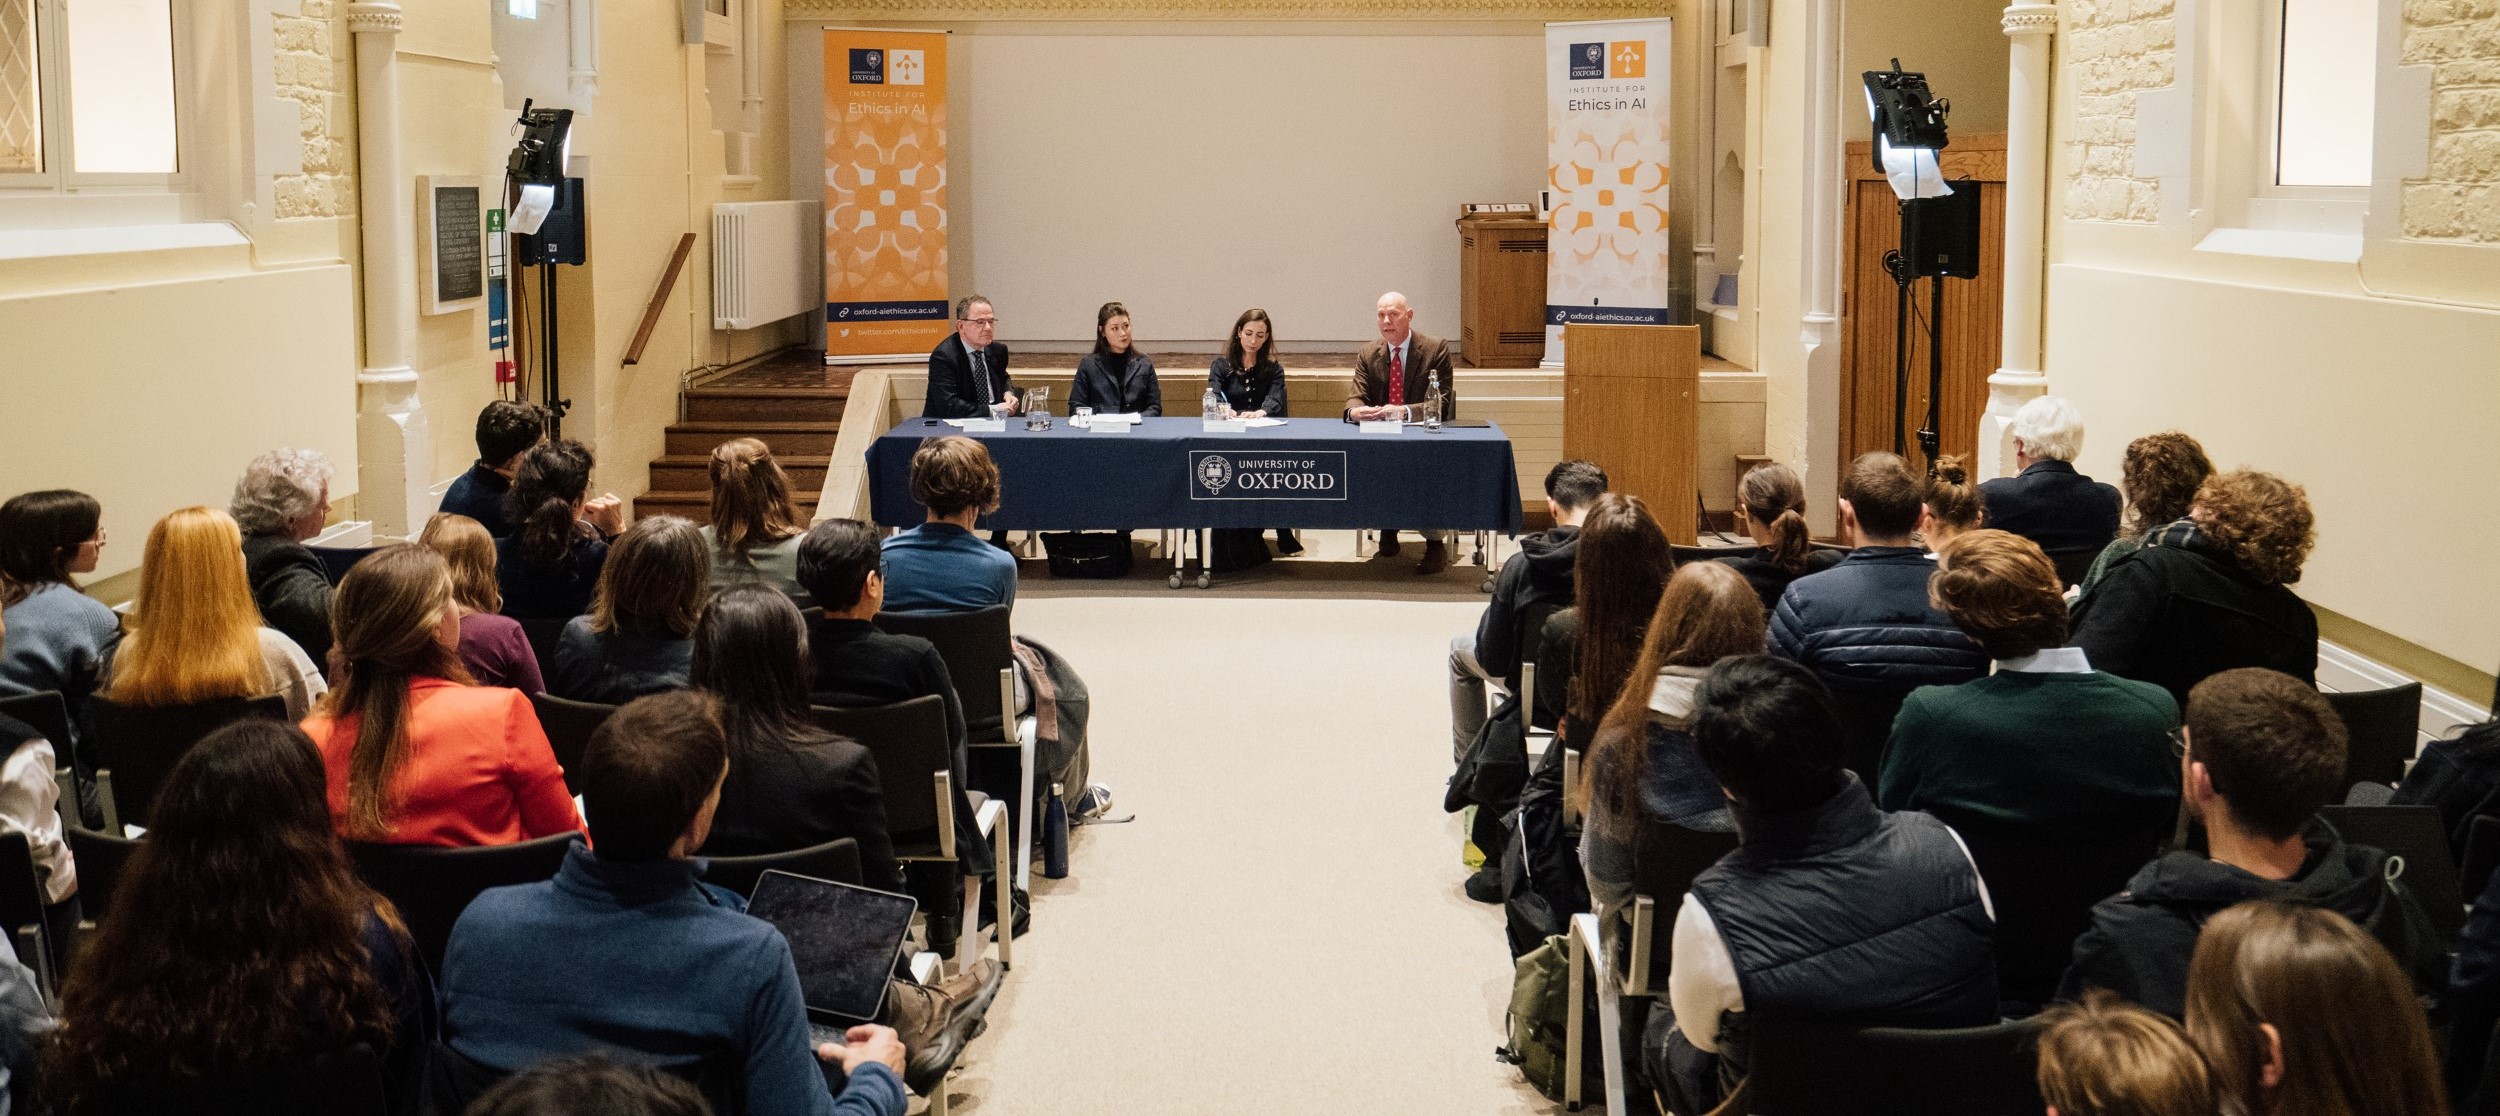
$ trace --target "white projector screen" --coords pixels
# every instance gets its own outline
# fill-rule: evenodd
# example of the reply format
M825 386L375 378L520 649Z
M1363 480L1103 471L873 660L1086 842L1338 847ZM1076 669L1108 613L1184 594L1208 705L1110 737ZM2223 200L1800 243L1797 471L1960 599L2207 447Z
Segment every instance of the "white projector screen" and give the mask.
M1340 25L1329 33L1005 33L987 29L952 40L952 211L954 275L997 301L1001 337L1014 341L1090 341L1099 304L1124 301L1141 342L1220 340L1243 308L1267 308L1285 345L1359 341L1374 335L1372 308L1381 291L1402 290L1418 308L1418 328L1455 340L1459 318L1456 218L1463 201L1533 201L1542 180L1545 134L1541 28L1530 24L1438 34L1380 33Z

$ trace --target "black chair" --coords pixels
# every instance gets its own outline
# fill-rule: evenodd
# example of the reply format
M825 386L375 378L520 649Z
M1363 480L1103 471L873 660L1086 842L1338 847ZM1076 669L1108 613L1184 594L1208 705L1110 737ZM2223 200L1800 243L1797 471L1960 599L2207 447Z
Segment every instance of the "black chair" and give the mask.
M0 713L25 723L54 745L56 758L64 762L69 761L71 744L70 719L65 700L58 691L43 691L38 693L0 697ZM12 746L23 741L0 742L0 747Z
M2050 552L2048 555L2062 582L2067 588L2081 584L2101 552L2099 547L2090 549Z
M542 674L549 673L554 663L556 650L563 631L572 618L514 617L522 628L534 655L541 667Z
M856 841L850 838L840 838L814 846L786 852L748 856L707 856L704 881L749 896L764 871L775 870L841 883L862 884L863 878Z
M64 827L64 839L71 853L78 877L82 916L86 921L100 922L111 903L124 868L140 844L140 840L69 825Z
M1745 545L1718 547L1705 546L1671 545L1673 563L1678 567L1691 562L1760 557L1762 549L1759 545Z
M109 781L113 802L110 808L121 821L147 825L154 798L171 768L193 745L220 727L250 717L286 721L285 698L275 694L258 697L225 699L180 705L154 706L125 705L99 696L90 699L88 728L83 747L96 757L100 780Z
M2133 819L2110 819L2107 824L2050 831L1952 811L1932 811L1960 834L1989 892L1995 915L1994 939L2000 1000L2030 1008L2050 1001L2072 956L2073 942L2088 929L2093 905L2124 889L2130 878L2157 854L2161 841L2171 832L2175 818L2173 810Z
M578 834L567 832L509 845L456 848L348 842L349 853L367 884L396 905L419 952L434 973L440 973L449 937L461 912L478 895L489 888L543 881L553 877Z
M335 547L309 546L307 547L322 564L326 578L334 586L341 582L352 567L369 555L375 552L376 547Z
M969 748L967 777L980 792L1011 803L1009 842L1017 851L1014 887L1028 888L1036 796L1063 772L1036 772L1035 745L1038 728L1029 717L1017 718L1010 606L1001 605L970 612L886 612L875 619L880 630L927 639L945 661L965 719ZM1084 789L1070 784L1064 789L1071 797Z
M1893 724L1908 693L1908 689L1880 688L1865 689L1835 686L1828 690L1844 732L1844 765L1857 774L1870 790L1877 786L1881 762Z
M2346 842L2377 848L2403 860L2401 883L2415 895L2443 942L2453 948L2464 927L2466 897L2461 891L2459 873L2438 808L2427 805L2386 805L2374 806L2330 805L2321 809L2318 816L2333 826Z
M92 1111L103 1116L153 1116L177 1112L192 1116L385 1116L390 1112L381 1060L371 1046L361 1043L345 1049L236 1076L208 1079L139 1079L108 1086Z
M2460 867L2460 892L2467 897L2481 897L2496 868L2500 868L2500 817L2481 815L2472 819Z
M18 960L36 974L38 986L48 1000L52 997L63 967L65 942L56 940L45 912L45 894L33 858L30 842L24 833L0 833L0 929L6 929Z
M958 860L956 802L952 780L952 752L942 697L927 695L888 705L852 708L812 707L812 717L819 727L861 743L873 755L879 773L888 828L898 861L951 865ZM977 830L991 837L998 870L994 873L996 910L1013 912L1004 806L973 790L964 796L976 814ZM1012 933L999 933L1001 967L1012 965ZM978 938L968 917L959 942L965 950L977 950Z
M1758 1116L1803 1116L1836 1111L1927 1116L2035 1116L2045 1108L2036 1085L2035 1021L2025 1020L1953 1029L1858 1028L1828 1023L1764 1018L1752 1020L1751 1062L1739 1103L1724 1110Z
M575 701L543 693L530 694L530 700L559 765L564 771L569 789L590 737L617 710L618 706Z
M2325 698L2343 720L2348 731L2349 747L2345 784L2366 781L2394 784L2403 778L2406 764L2418 751L2420 709L2423 687L2418 681L2380 690L2323 693Z

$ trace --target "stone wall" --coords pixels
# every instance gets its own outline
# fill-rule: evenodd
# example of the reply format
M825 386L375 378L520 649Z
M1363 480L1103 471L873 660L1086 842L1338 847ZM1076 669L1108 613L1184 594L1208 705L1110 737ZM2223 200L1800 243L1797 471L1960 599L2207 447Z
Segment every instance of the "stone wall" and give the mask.
M2067 23L2059 45L2075 99L2073 132L2063 143L2064 194L2062 212L2069 219L2152 224L2158 217L2158 182L2135 172L2136 102L2138 93L2170 86L2176 78L2174 0L2068 0L2062 5ZM2459 5L2489 0L2455 0Z
M2500 0L2406 0L2399 64L2432 66L2432 112L2429 175L2404 182L2401 210L2402 232L2407 238L2489 244L2500 243Z
M299 15L274 14L276 96L297 103L300 113L301 171L275 176L275 214L279 219L332 218L352 215L356 209L353 80L353 43L345 25L339 0L302 0Z

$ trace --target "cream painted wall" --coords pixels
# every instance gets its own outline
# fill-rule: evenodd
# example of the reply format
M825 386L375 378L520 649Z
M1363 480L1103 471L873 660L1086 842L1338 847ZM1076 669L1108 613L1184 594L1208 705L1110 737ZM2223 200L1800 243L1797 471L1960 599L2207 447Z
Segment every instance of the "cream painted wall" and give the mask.
M1813 466L1837 449L1837 333L1831 333L1829 344L1818 343L1820 323L1808 322L1814 248L1810 243L1810 159L1816 143L1808 121L1813 70L1837 64L1837 54L1818 58L1807 49L1817 27L1817 4L1773 4L1770 48L1759 52L1751 77L1760 106L1758 153L1750 178L1756 194L1747 202L1747 220L1754 230L1745 265L1754 283L1753 356L1765 383L1765 454L1802 472L1808 491L1808 519L1818 533L1832 531L1836 471Z
M1950 102L1948 124L1953 134L2003 131L2005 127L2010 57L2000 21L2005 4L1995 0L1861 0L1848 8L1841 69L1845 79L1840 90L1855 139L1868 135L1862 76L1866 70L1887 70L1897 56L1904 70L1925 73L1932 92Z

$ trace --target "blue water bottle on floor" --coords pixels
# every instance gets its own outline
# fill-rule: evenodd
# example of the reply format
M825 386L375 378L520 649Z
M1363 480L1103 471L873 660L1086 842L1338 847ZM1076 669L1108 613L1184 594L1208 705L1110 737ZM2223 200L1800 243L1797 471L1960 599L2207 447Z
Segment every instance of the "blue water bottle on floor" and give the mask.
M1060 879L1069 876L1068 856L1069 820L1064 800L1064 788L1062 784L1053 783L1045 811L1043 842L1044 864L1042 873L1046 878Z

